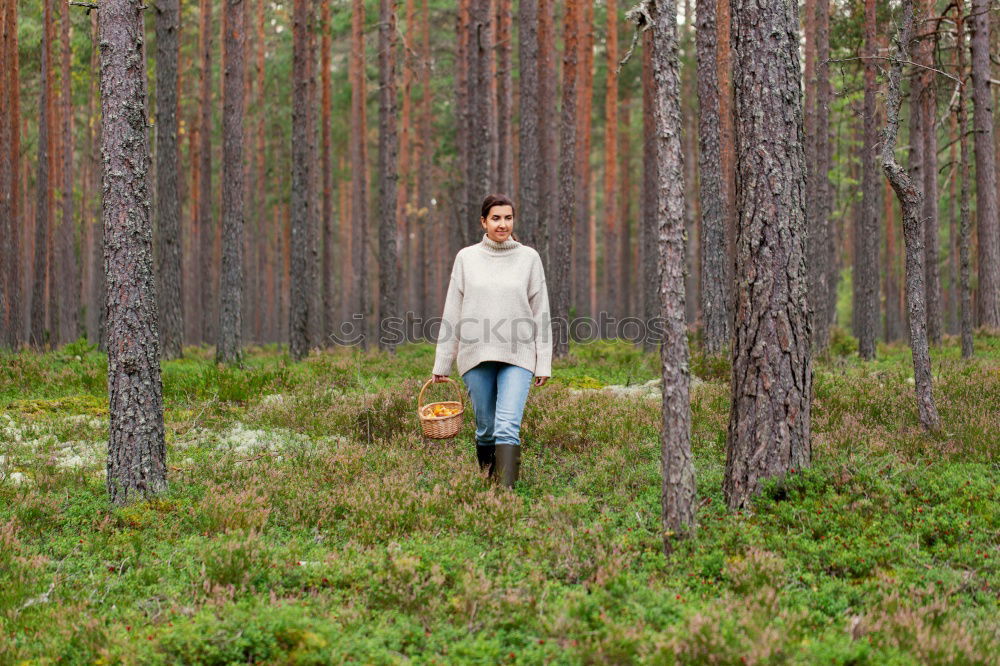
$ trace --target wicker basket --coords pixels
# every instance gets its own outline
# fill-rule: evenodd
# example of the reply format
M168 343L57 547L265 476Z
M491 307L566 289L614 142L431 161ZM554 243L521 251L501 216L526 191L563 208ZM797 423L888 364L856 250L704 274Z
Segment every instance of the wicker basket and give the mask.
M460 401L446 401L423 404L422 399L424 391L434 378L427 380L420 391L418 398L417 414L422 426L423 435L428 438L439 439L448 439L454 437L458 432L462 424L464 411L464 398L457 382L449 378L445 380L454 384ZM441 405L452 408L457 407L459 411L453 414L444 416L437 416L429 415L430 410L436 405Z

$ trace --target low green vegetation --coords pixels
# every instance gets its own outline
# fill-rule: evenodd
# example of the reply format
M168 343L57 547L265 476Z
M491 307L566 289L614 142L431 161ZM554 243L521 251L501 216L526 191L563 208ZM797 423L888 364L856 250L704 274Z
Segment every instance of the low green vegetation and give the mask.
M521 482L513 493L490 486L476 471L471 411L454 441L422 441L415 412L417 392L430 373L434 350L429 344L401 347L397 356L342 348L293 363L279 347L251 348L242 369L216 367L211 349L188 348L185 359L164 364L163 379L170 490L158 499L114 509L108 506L103 477L107 421L105 358L82 341L48 354L0 355L0 663L528 663L831 663L836 664L995 663L1000 635L1000 338L978 335L975 360L962 361L954 338L933 351L935 388L943 425L940 434L924 435L917 422L908 349L883 345L875 363L861 363L848 335L836 333L830 354L815 365L813 466L769 483L750 512L727 512L721 492L729 402L728 363L692 354L692 425L700 501L697 534L667 560L660 550L659 400L602 390L604 386L641 384L658 377L658 356L615 341L573 346L570 357L556 362L551 383L531 390L522 428L524 452ZM431 385L424 400L444 399L452 387Z

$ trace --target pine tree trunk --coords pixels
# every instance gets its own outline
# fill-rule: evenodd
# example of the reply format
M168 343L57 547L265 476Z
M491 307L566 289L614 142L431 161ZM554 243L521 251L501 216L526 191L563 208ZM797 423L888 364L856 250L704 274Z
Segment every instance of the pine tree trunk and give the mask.
M619 194L619 208L618 218L621 222L617 236L618 272L611 278L617 281L621 288L621 302L618 306L619 317L636 317L636 278L632 258L632 241L631 230L633 190L631 178L632 164L631 156L632 146L630 129L631 125L631 98L625 90L620 109L622 130L619 134Z
M201 342L216 343L213 314L215 310L213 283L214 245L215 227L212 208L212 100L213 80L211 56L212 50L212 10L213 0L201 0L200 50L202 67L200 93L201 113L199 123L199 152L198 220L197 224L198 234L199 277L200 287Z
M352 177L351 226L352 231L351 250L351 263L352 267L351 282L352 306L347 313L351 324L355 325L358 333L362 334L362 349L368 349L369 341L367 333L370 314L367 286L368 273L367 268L368 239L367 202L368 195L365 102L365 44L364 40L365 8L363 0L353 0L352 11L352 46L350 60L352 74L351 99L351 137L350 144Z
M49 179L51 158L50 119L52 89L51 82L51 0L43 0L43 26L40 59L41 64L40 85L37 170L36 183L35 237L33 275L34 280L32 293L30 327L30 344L39 349L49 340L46 328L46 277L48 273L47 239L51 222L49 205L51 193Z
M469 35L469 87L468 98L475 109L470 111L470 152L468 166L470 181L468 205L473 212L476 234L470 238L478 237L481 228L478 223L480 216L480 205L485 196L494 190L497 184L497 155L498 149L497 126L497 110L495 104L487 103L483 104L481 100L494 100L496 95L496 82L492 66L494 43L494 18L491 11L491 0L471 0Z
M940 344L942 332L940 291L940 279L938 261L939 247L938 230L939 226L937 167L936 97L935 72L926 69L921 72L922 79L924 134L923 206L925 261L925 280L927 311L927 332L929 344L934 345ZM921 46L921 62L927 67L934 66L934 54L937 38L936 34L925 37ZM925 31L936 30L936 23L930 22L935 13L935 0L926 0L924 8L927 20Z
M289 330L290 348L293 358L300 361L309 351L308 325L308 314L311 295L308 291L308 241L312 202L309 195L309 181L312 167L307 120L309 100L308 59L310 55L307 31L310 0L295 0L293 11L293 95L291 187L291 244Z
M396 216L398 168L398 140L396 128L396 43L395 0L380 0L379 45L379 138L378 161L379 187L378 210L379 224L380 332L386 330L398 316L398 282L397 225ZM397 339L381 333L378 337L379 348L394 353Z
M158 237L157 250L160 338L161 355L164 360L179 358L182 352L184 327L182 306L183 282L181 262L181 241L180 230L181 202L178 184L179 165L178 150L178 68L180 17L180 0L161 0L154 11L156 23L156 88L157 96L155 129L156 133L156 209Z
M322 102L321 125L321 137L322 153L321 157L322 179L322 222L323 238L322 279L320 285L322 300L323 326L323 347L329 346L331 340L329 336L334 332L337 306L336 300L335 259L336 248L333 215L332 131L331 124L331 76L330 71L332 42L331 29L330 0L322 0L321 33L321 94Z
M657 258L652 249L656 244L655 212L657 208L657 190L658 186L657 163L654 136L655 132L653 91L654 87L652 60L653 45L651 32L643 32L641 81L643 122L642 126L643 164L639 224L637 239L640 275L639 282L642 301L642 316L647 325L659 316ZM643 349L648 352L656 348L649 336L643 336Z
M590 273L590 262L592 247L590 242L589 223L591 196L590 179L591 113L593 93L593 2L583 2L578 18L577 37L579 70L577 88L579 94L576 117L577 127L576 141L577 155L577 190L575 228L571 238L573 269L573 292L571 302L575 307L575 317L590 317L592 299Z
M993 143L993 111L990 90L991 69L990 62L990 4L988 0L973 0L968 21L971 49L971 73L973 93L973 128L974 132L977 209L979 276L978 325L1000 329L1000 222L998 218L996 165Z
M865 22L864 107L863 115L864 133L862 153L862 195L861 214L855 219L854 240L854 256L853 297L857 314L855 334L859 341L859 353L862 359L871 360L875 358L877 332L880 319L879 306L879 281L878 276L880 237L878 214L880 187L876 161L877 157L876 98L878 91L876 77L877 30L875 0L865 0Z
M732 0L737 167L736 305L732 380L732 397L723 488L729 508L745 507L764 478L781 476L810 464L811 335L807 300L805 186L797 5L777 0L764 3Z
M222 262L220 277L219 335L216 350L216 361L223 363L238 363L242 357L243 314L242 309L244 285L243 272L244 196L243 139L244 111L244 0L225 0L224 28L225 42L224 70L222 219L223 223Z
M922 203L921 180L912 177L897 164L894 155L899 122L898 116L901 103L900 82L903 62L909 59L908 48L913 32L913 0L903 0L903 13L894 58L890 66L889 83L887 98L887 126L883 133L882 166L900 202L903 220L903 228L906 256L905 275L911 351L919 416L922 425L928 429L935 429L939 421L932 395L930 362L926 329L926 311L924 277L924 226L921 222ZM920 103L917 99L912 98L914 107ZM911 154L911 162L918 163Z
M70 37L70 6L64 1L61 5L61 30L62 52L61 75L62 95L61 101L62 139L61 206L62 217L58 245L58 297L60 309L59 320L60 326L59 337L62 342L68 342L80 337L79 322L79 274L76 250L76 226L73 216L73 125L72 82L71 71L72 53Z
M604 279L603 290L605 307L603 308L611 318L620 316L620 292L617 239L619 235L617 215L619 210L617 173L618 161L618 110L619 106L618 91L618 12L616 0L607 0L606 6L607 16L607 74L605 99L604 214Z
M540 190L540 200L538 211L542 221L539 226L535 240L548 274L551 263L550 240L554 233L564 233L559 228L558 174L559 156L557 145L557 122L559 117L556 111L557 81L554 12L554 0L538 0L538 45L539 151L541 155ZM522 172L520 177L523 184L526 177ZM522 142L522 153L528 145Z
M512 46L513 39L511 7L511 0L493 0L496 4L497 96L497 139L498 143L497 164L497 188L500 192L509 194L513 192L513 138L512 123L513 119Z
M698 0L697 13L696 42L698 83L699 191L701 218L701 303L703 327L703 341L706 353L713 355L721 354L730 344L730 314L727 305L732 280L726 244L726 223L722 165L720 150L720 96L718 74L716 10L718 0Z
M519 0L519 58L520 114L519 129L521 150L519 156L519 182L517 217L517 233L522 243L540 250L539 241L545 216L545 201L542 196L544 162L541 150L529 147L540 146L542 124L549 122L549 118L542 118L540 105L541 75L539 64L539 0Z
M17 2L6 2L0 10L0 53L8 66L0 70L0 103L6 111L0 116L0 293L0 321L4 325L0 335L0 345L15 349L19 347L22 337L20 268L22 267L20 242L21 220L19 213L19 81L17 76L19 55L17 43Z
M648 3L652 28L653 107L657 169L656 215L659 313L664 322L664 337L660 348L662 389L661 467L662 471L661 512L664 551L668 554L673 551L675 540L689 534L694 529L696 505L695 476L690 442L691 424L689 393L688 352L685 315L685 268L684 189L680 135L679 73L676 6L672 0Z
M112 504L120 505L167 490L161 378L157 325L157 303L152 257L152 228L149 206L148 179L149 156L146 133L145 60L141 0L103 0L98 15L101 62L100 68L103 121L104 262L108 283L108 377L110 430L107 471L107 487Z
M810 189L813 213L808 223L810 281L809 292L813 314L812 329L814 350L824 350L828 347L831 317L829 305L831 291L834 287L831 279L833 260L833 230L829 215L832 188L829 179L830 164L829 105L831 97L829 78L829 0L815 0L815 74L815 158L814 183Z
M960 190L959 255L959 281L961 353L963 358L968 359L974 355L971 293L970 240L971 230L969 192L970 187L967 113L968 93L966 86L962 85L959 89L959 98L957 120L960 145L960 163L959 168ZM965 30L964 3L958 3L956 21L956 49L958 77L965 82L965 51L966 47Z
M579 70L578 62L579 50L578 46L579 14L581 7L575 3L571 3L565 8L564 23L563 78L562 87L562 106L560 120L559 195L561 225L549 227L554 231L549 240L549 283L552 287L550 293L554 335L553 354L555 358L564 357L568 352L568 337L566 328L569 318L572 273L570 260L571 238L574 233L577 213L577 180L578 170L577 147L577 103L578 99L577 82Z

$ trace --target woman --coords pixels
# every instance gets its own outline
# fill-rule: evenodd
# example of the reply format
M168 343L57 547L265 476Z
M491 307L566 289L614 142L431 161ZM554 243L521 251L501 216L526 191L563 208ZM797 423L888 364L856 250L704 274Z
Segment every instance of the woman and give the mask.
M503 194L490 194L482 204L481 219L484 235L479 243L460 249L455 258L447 293L432 373L434 382L445 381L454 361L471 397L476 418L476 448L480 468L489 470L490 477L499 477L503 485L512 488L518 477L520 464L520 423L533 375L535 386L543 386L551 375L552 333L547 290L542 262L536 250L520 243L513 234L514 210L512 201Z

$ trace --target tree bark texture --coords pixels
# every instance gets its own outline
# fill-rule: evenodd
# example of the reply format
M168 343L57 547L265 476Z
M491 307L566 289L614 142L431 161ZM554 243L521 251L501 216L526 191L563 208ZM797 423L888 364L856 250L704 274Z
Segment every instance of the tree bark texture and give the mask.
M107 290L108 378L110 425L107 471L107 487L112 504L120 505L167 490L167 483L158 333L156 287L153 273L151 216L149 208L147 122L146 116L143 11L140 0L103 0L98 13L101 75L104 226L104 259Z
M560 117L559 195L561 224L550 237L550 278L554 341L553 354L557 359L568 354L568 321L572 279L570 258L571 246L571 237L575 232L575 221L577 214L577 105L578 99L577 82L579 70L578 64L579 14L581 8L576 2L566 5L564 20L564 37L562 107Z
M309 56L307 25L310 0L295 0L293 7L293 67L291 197L291 244L289 334L291 354L298 361L308 353L308 313L311 296L307 289L309 249L307 245L312 202L309 196L308 182L311 172L310 150L307 117L309 100L307 60Z
M876 77L877 63L874 58L877 52L876 0L865 0L865 43L864 78L862 170L862 201L860 215L855 218L853 294L856 315L854 334L858 337L860 358L873 360L876 352L876 337L880 319L879 306L879 277L878 273L880 240L879 220L880 186L876 162L877 156L876 97L878 91Z
M697 72L698 83L699 193L701 216L701 300L704 344L706 353L713 355L721 354L730 344L730 314L728 306L728 295L731 290L731 265L726 244L726 225L722 167L720 148L720 130L716 11L718 0L698 0L696 34Z
M46 279L48 272L46 244L51 222L50 203L51 194L49 180L52 158L51 153L50 122L52 88L51 81L51 0L43 0L43 26L40 56L41 67L40 78L40 97L38 111L38 146L36 182L35 239L30 325L30 344L38 349L48 341L48 332L46 326Z
M4 4L2 11L0 37L0 52L8 66L0 70L0 101L6 110L0 118L0 264L0 290L4 294L0 300L0 319L5 327L0 338L0 344L15 349L20 346L22 339L22 303L21 272L23 268L21 258L20 171L19 127L20 123L19 103L20 89L18 70L19 55L17 33L17 3L12 1Z
M74 170L72 81L71 70L72 55L70 29L70 6L65 2L61 2L61 41L62 45L61 80L62 167L61 172L61 221L56 255L58 275L59 330L58 338L61 343L73 341L79 336L80 281L76 250L76 225L74 220L73 195Z
M379 260L380 322L378 341L379 348L395 352L395 342L391 337L382 334L387 319L398 317L398 269L396 209L398 170L397 158L398 140L396 129L397 116L396 112L395 33L396 29L394 0L380 0L379 45L379 142L377 171L379 175Z
M971 237L969 158L967 110L968 92L965 83L965 51L966 50L964 4L958 3L956 15L956 49L958 76L963 82L959 89L957 119L960 150L959 178L960 182L960 211L958 252L959 256L959 310L961 346L962 357L968 359L974 355L973 334L973 317L971 297L970 235Z
M618 263L619 257L618 245L620 236L617 217L619 208L617 184L618 150L618 110L619 106L618 93L618 9L616 0L606 0L607 20L607 69L605 103L605 122L604 189L603 198L604 214L604 265L603 278L604 310L611 316L621 316L621 300Z
M471 0L470 11L469 41L470 53L469 100L474 109L470 109L470 159L468 166L470 176L469 205L475 216L467 222L475 229L479 229L480 205L485 196L497 187L497 109L495 104L481 101L495 99L497 86L492 65L494 45L494 18L491 9L491 0Z
M164 360L179 358L182 352L184 329L182 303L183 286L181 235L181 202L178 180L180 169L178 153L178 60L179 52L180 8L179 0L162 0L155 8L156 42L156 180L156 210L158 234L157 252L161 355Z
M322 174L322 214L321 218L323 234L322 277L321 285L324 347L329 344L329 336L333 333L336 316L338 294L342 293L336 282L335 255L336 249L333 212L332 133L331 122L331 75L330 71L331 59L331 31L330 0L322 0L321 41L321 96L322 100L321 131L322 154L321 158Z
M899 166L894 155L899 123L899 109L901 104L900 81L902 73L902 62L909 59L908 48L913 32L913 0L904 0L902 22L899 28L894 58L890 65L886 127L883 131L882 166L901 204L906 260L905 269L910 341L919 416L922 425L928 429L936 428L939 420L932 394L930 361L926 329L926 311L924 277L924 227L921 221L922 197L919 182Z
M691 427L688 355L685 308L685 270L686 258L684 216L684 184L682 166L679 69L677 35L677 10L673 0L655 0L647 4L652 31L653 104L657 168L657 190L656 201L658 297L661 316L664 322L664 337L660 347L662 386L661 466L662 472L661 505L665 553L671 553L676 539L685 536L694 529L696 505L695 475L690 441Z
M815 145L814 182L810 189L811 206L806 204L813 211L808 223L810 283L809 291L813 315L812 327L814 350L825 350L829 344L829 335L832 316L829 305L834 282L832 278L834 259L834 237L829 213L832 188L829 181L830 155L829 107L831 96L829 77L829 0L815 0Z
M539 95L539 145L541 156L541 187L539 211L542 220L535 241L548 271L553 259L549 250L550 240L556 233L565 233L559 226L561 221L558 196L558 181L559 151L557 145L556 101L557 91L557 81L554 12L554 0L538 0L538 31L539 53L538 57ZM526 143L521 142L522 152L527 149ZM520 178L523 183L525 178L522 173Z
M733 352L732 395L723 490L730 509L746 506L764 478L783 475L810 463L811 334L807 300L805 183L797 5L781 0L757 1L731 0L734 74L737 166L736 306Z
M351 280L352 307L346 313L352 324L360 324L360 329L363 334L362 348L367 350L369 341L367 336L369 311L367 256L368 250L368 213L367 146L366 142L367 128L365 106L365 43L364 38L365 8L363 0L352 0L352 40L350 63L352 73L351 100L351 135L350 144L352 179L351 224L352 231L351 248L351 263L352 267Z
M927 331L929 344L940 344L942 332L939 265L938 267L939 241L938 232L939 226L937 146L936 114L937 110L935 72L925 69L919 74L922 78L921 97L923 124L924 191L923 208L925 260L925 279L927 314ZM924 37L920 46L920 62L927 67L934 66L934 55L936 44L936 22L932 22L935 12L935 0L926 0L924 4L925 27L922 32L935 31L935 33Z
M222 219L223 230L220 283L219 331L216 353L217 362L236 363L242 359L242 311L244 284L243 274L244 200L243 138L244 110L244 73L245 7L244 0L227 0L224 18L225 50L224 71Z
M642 56L642 105L643 123L642 128L643 162L642 188L638 235L639 265L640 274L638 282L644 321L649 322L659 315L659 307L657 297L658 281L656 253L651 249L656 247L656 229L654 225L658 182L656 145L653 139L655 133L653 92L654 86L652 60L653 47L651 30L643 31ZM650 351L655 348L647 336L644 340L644 351Z
M503 193L510 194L513 190L513 139L512 128L513 116L512 49L513 36L512 27L511 0L493 0L496 5L496 37L497 135L497 189Z
M974 135L977 208L979 293L978 298L978 324L1000 329L1000 221L998 217L996 164L993 139L993 110L990 86L991 73L990 58L990 0L972 0L968 24L970 31L971 59L971 75L973 91L973 127Z
M538 0L521 0L519 6L519 93L520 116L519 133L521 149L519 153L519 181L517 223L517 233L522 242L541 251L539 241L543 223L546 219L546 202L542 198L542 181L544 165L541 147L541 124L551 122L551 116L541 117L539 53L539 31Z
M212 176L212 95L213 85L212 54L212 0L201 0L201 24L200 47L202 68L200 90L201 113L199 123L199 152L198 241L200 291L201 341L216 343L214 291L213 287L215 226L213 217Z

